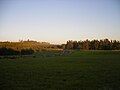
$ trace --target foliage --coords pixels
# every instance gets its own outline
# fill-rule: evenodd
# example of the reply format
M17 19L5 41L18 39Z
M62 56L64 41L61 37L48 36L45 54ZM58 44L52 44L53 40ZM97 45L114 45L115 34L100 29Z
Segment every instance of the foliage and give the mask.
M1 49L0 47L0 56L9 55L29 55L34 53L34 50L30 49L23 49L20 51L19 51L9 48L2 47Z
M10 48L17 51L21 51L23 49L31 49L35 51L40 51L44 49L44 50L51 49L58 49L62 47L59 45L55 45L45 42L41 42L33 41L27 40L29 41L25 41L13 42L0 42L0 48L5 47L6 48Z
M60 51L64 49L64 50L68 49L66 50L120 50L120 42L116 40L111 40L111 41L107 39L99 40L93 40L91 41L87 39L88 40L82 41L74 41L70 40L66 42L68 43L60 45L56 45L45 42L40 42L42 43L35 41L29 41L31 40L26 41L12 42L0 42L0 55L20 55L18 54L24 55L29 54L27 55L34 53L32 52L46 51L55 50Z
M8 48L2 47L4 48L0 48L0 55L19 55L21 53L18 51L14 50L10 48Z
M65 45L65 49L74 49L87 50L120 50L120 42L115 40L111 40L111 41L107 39L102 40L98 41L100 40L93 40L91 41L87 39L88 40L82 41L74 41L70 40L66 42L68 43Z
M34 53L34 50L30 49L22 49L21 51L21 55L29 55Z

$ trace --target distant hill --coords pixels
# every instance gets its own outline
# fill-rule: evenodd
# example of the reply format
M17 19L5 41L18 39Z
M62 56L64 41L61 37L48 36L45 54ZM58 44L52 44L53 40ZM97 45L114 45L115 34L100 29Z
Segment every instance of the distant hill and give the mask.
M10 48L15 50L20 51L23 49L31 49L35 51L45 50L52 49L60 49L60 46L58 45L51 44L47 42L40 42L34 41L30 40L32 41L29 40L27 41L11 42L8 41L4 42L0 42L0 48L5 47L6 48Z

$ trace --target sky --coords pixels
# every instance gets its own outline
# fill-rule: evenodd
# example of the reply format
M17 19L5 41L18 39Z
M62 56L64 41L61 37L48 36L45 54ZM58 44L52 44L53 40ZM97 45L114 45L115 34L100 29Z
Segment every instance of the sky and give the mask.
M26 39L34 40L42 42L48 42L56 44L66 43L67 40L82 40L91 39L89 40L96 39L102 39L106 38L114 40L114 39L119 40L120 40L120 0L0 0L0 41L9 41L28 40Z

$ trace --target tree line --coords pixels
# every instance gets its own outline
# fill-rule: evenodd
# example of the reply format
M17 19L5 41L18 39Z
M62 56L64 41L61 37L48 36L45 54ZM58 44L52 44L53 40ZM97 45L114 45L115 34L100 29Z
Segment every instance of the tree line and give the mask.
M60 50L58 49L63 50L67 50L65 49L70 50L120 50L120 42L116 40L102 39L104 40L91 40L91 41L87 39L88 40L82 41L74 41L70 40L66 42L68 43L60 45L54 45L49 43L43 42L42 43L35 41L29 41L31 40L26 41L12 42L0 42L0 55L29 55L35 53L33 52L38 52L42 50Z
M110 40L106 39L100 40L93 40L91 41L87 39L88 40L82 41L73 41L71 40L67 41L67 42L64 46L63 44L64 49L72 49L87 50L120 50L120 42L116 40Z

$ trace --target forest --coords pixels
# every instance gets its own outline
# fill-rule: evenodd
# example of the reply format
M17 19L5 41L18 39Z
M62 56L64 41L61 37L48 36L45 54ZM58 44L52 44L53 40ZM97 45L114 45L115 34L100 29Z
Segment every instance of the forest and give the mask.
M65 45L65 49L72 49L87 50L120 50L120 42L116 40L102 39L104 40L91 40L91 41L87 39L88 40L82 41L74 41L70 40L66 42L68 43Z
M43 51L47 50L51 50L49 51L54 50L120 50L120 42L116 40L102 39L104 40L91 40L91 41L87 39L88 40L82 41L74 41L70 40L66 42L68 43L59 45L52 44L45 42L40 42L29 40L25 41L13 42L6 41L8 42L0 42L0 55L29 55L34 53L35 52Z

